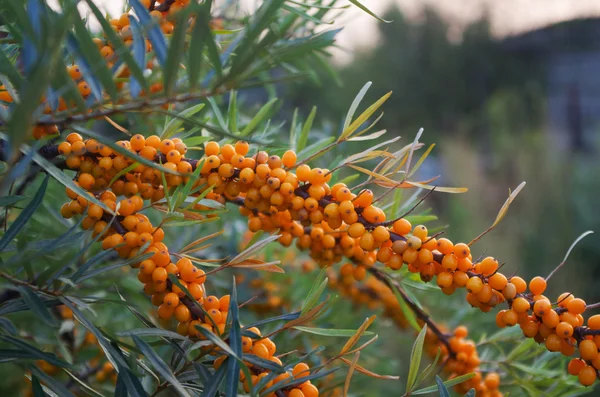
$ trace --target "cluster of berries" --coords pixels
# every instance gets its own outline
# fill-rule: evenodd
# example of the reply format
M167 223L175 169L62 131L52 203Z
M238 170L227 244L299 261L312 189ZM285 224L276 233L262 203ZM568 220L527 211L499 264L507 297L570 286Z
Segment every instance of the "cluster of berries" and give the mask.
M131 265L138 270L138 278L144 285L144 291L151 296L152 303L158 307L157 312L161 320L167 321L174 317L177 321L177 333L193 338L204 339L204 332L210 332L224 338L230 303L229 295L219 297L207 294L204 284L207 275L188 258L180 256L174 262L168 248L163 242L164 236L163 228L153 226L149 218L140 212L144 209L144 199L155 203L164 197L163 174L155 168L140 165L120 176L116 175L134 163L134 158L121 155L91 139L84 141L80 135L72 133L58 147L58 152L66 158L66 166L77 171L75 182L117 214L115 218L90 200L67 188L67 194L71 200L62 207L61 212L67 218L79 214L87 215L82 222L83 228L92 230L102 238L102 249L115 249L122 258L134 258L141 254L153 254L148 258ZM155 136L146 138L136 134L128 141L119 141L119 145L134 154L156 162L174 173L166 175L167 189L189 181L190 175L200 163L183 157L187 149L180 140L161 140ZM221 202L233 197L223 180L229 182L233 174L226 178L219 175L227 170L226 159L213 154L216 143L211 142L206 145L207 158L194 185L197 195L204 193L214 182L217 174L220 184L207 196ZM290 372L278 375L272 382L284 382L285 395L297 397L318 395L318 390L309 382L297 378L310 375L309 367L304 364ZM258 329L253 329L254 340L245 336L244 346L250 346L252 354L280 363L275 355L275 344L267 338L262 338ZM231 157L247 154L249 146L244 142L238 142L232 149ZM269 375L270 371L261 371L257 378L244 381L245 388ZM177 282L173 282L169 275L176 277ZM185 290L195 299L190 299Z
M150 13L155 22L159 24L163 34L170 35L174 29L174 15L189 4L191 0L160 1L141 0L142 4L149 10L151 3L155 5ZM131 46L133 42L133 34L130 23L131 14L124 13L119 18L109 19L110 26L121 38L126 46ZM118 58L113 45L107 38L105 31L103 38L92 38L101 56L105 59L109 68L118 67ZM91 86L85 81L81 68L75 63L66 68L69 75L77 85L77 90L84 100L92 94ZM41 102L44 106L43 114L51 114L65 111L76 106L68 103L63 97L59 97L55 107L42 96ZM34 126L32 134L34 139L41 139L46 137L57 136L59 132L58 126L50 124L39 124ZM115 72L115 85L118 90L122 90L125 84L122 80L129 77L130 72L127 66L119 66ZM11 104L15 100L5 86L0 85L0 104ZM151 95L163 90L163 83L155 83L148 87ZM146 39L146 53L152 52L152 43ZM154 60L150 59L145 67L152 70ZM219 24L218 19L211 24ZM139 95L146 95L144 91Z
M440 351L439 362L444 363L444 371L452 378L471 373L475 373L475 377L454 386L457 393L463 394L472 388L476 390L477 396L494 397L499 397L503 395L498 389L499 385L499 376L495 373L489 373L484 376L479 366L480 362L475 343L467 339L468 331L465 326L458 326L452 334L445 333L442 340L430 327L426 332L424 350L431 358L435 358ZM362 282L356 282L354 272L359 267L354 267L349 263L343 264L337 274L332 270L328 271L329 284L330 288L339 290L342 294L358 306L367 306L370 310L382 309L383 315L392 320L399 328L404 329L408 328L409 324L395 294L386 283L369 274L361 278Z
M119 215L124 216L122 234L111 228L102 245L107 249L117 247L121 255L135 255L143 244L150 243L150 250L156 250L156 257L149 259L156 266L152 271L141 268L139 277L145 284L147 293L162 294L168 289L167 277L169 273L180 275L180 282L198 285L199 298L204 274L188 261L170 262L170 256L162 241L162 229L152 227L144 216L136 213L143 207L143 199L161 200L165 189L188 182L191 173L200 168L194 187L198 195L210 189L209 198L221 203L230 202L240 205L240 212L247 217L249 230L253 232L281 230L280 243L288 247L295 238L298 248L310 250L310 255L323 267L338 262L344 257L352 261L343 270L357 280L364 279L368 269L378 261L395 271L406 264L409 271L418 274L426 282L434 279L444 293L451 294L461 287L467 289L467 302L485 312L506 301L511 309L499 315L498 325L522 324L526 335L546 342L553 352L557 350L555 340L564 345L574 345L573 338L578 341L591 330L583 325L584 302L579 299L569 300L572 310L556 308L543 296L546 281L538 276L529 282L529 293L525 281L517 276L507 277L500 272L498 261L490 256L474 262L468 245L429 235L425 225L414 226L405 218L387 221L385 213L374 204L374 194L366 188L355 194L343 183L328 185L332 174L326 169L312 168L305 164L296 164L296 154L290 150L281 157L260 151L248 157L249 145L242 141L221 146L216 142L206 142L203 160L185 159L185 146L182 141L137 135L119 144L133 153L160 164L172 173L166 175L166 187L162 185L161 170L140 165L120 178L107 191L106 181L133 163L133 159L113 153L95 141L82 142L78 136L71 134L58 152L67 155L67 166L80 171L77 180L80 186L98 195L116 210L116 195L129 196L119 202ZM561 332L569 323L573 328L572 335L546 331L541 316L554 317L546 312L556 313ZM175 305L162 303L160 309L162 318L181 312L176 318L191 321L186 310ZM101 216L89 212L84 227L105 228L109 226L100 220ZM80 197L68 204L73 213L81 213L85 206ZM181 278L184 268L192 269L195 274ZM159 295L152 301L160 303ZM593 365L589 358L586 365Z

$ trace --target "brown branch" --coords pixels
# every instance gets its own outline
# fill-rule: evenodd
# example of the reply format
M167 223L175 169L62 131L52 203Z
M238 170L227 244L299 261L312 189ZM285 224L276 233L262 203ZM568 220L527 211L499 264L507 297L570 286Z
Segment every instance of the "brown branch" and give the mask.
M185 102L190 100L206 98L222 94L228 90L224 88L220 88L209 92L205 91L185 93L171 97L165 97L154 99L147 99L137 102L133 102L123 105L115 105L110 108L103 108L84 114L68 115L60 117L46 117L41 120L37 120L35 124L42 125L53 125L58 124L63 126L68 124L86 121L123 112L134 111L153 111L153 108L175 102Z
M449 343L448 337L437 325L426 312L422 309L413 301L399 284L398 282L385 273L374 267L371 267L367 270L374 275L377 279L387 285L391 289L395 289L419 319L426 323L431 330L446 347L450 356L454 356L455 353L452 350Z

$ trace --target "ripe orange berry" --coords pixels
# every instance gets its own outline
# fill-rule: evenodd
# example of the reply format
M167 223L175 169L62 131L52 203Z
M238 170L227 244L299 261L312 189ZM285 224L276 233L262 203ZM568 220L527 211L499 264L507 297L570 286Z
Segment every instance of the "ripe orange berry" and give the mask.
M579 344L579 351L582 359L587 360L594 360L598 355L598 349L594 341L592 340L587 339L582 341Z
M486 375L484 382L485 384L488 389L493 390L498 388L500 384L500 380L499 375L495 372L491 372Z
M90 174L86 173L81 173L83 174L80 174L78 179L78 183L83 189L90 190L92 189L95 183L95 181L94 177Z
M409 221L403 218L401 218L394 222L393 226L391 227L393 228L395 233L399 234L402 236L406 236L412 230L412 226Z
M570 375L577 376L580 372L586 365L585 361L582 360L577 358L573 358L569 363L568 366L568 372Z
M178 322L187 322L191 320L191 315L190 311L186 305L180 304L181 305L177 306L174 312L174 315Z
M572 325L566 322L560 322L556 327L556 334L564 338L572 336L574 330Z
M389 240L390 236L389 230L386 227L382 226L378 226L373 230L372 234L375 240L376 241L380 243Z
M549 334L545 342L546 346L546 347L549 351L554 352L560 351L561 347L561 340L562 340L558 335L554 334Z
M549 311L551 310L551 305L549 301L544 299L535 302L533 308L534 313L538 316L541 317Z
M586 305L585 301L579 298L574 298L568 302L566 306L568 311L576 315L581 314L585 311Z
M163 283L166 281L168 274L167 270L163 267L156 267L152 273L152 280L156 283L158 284Z
M158 314L160 318L166 320L170 319L173 315L174 311L174 308L170 306L163 304L159 306L158 310Z
M282 163L284 167L289 168L293 167L296 163L297 157L295 152L291 150L287 150L284 154L282 158Z
M498 268L498 262L492 257L487 257L481 261L481 273L486 276L489 276L493 274Z
M586 366L581 369L578 375L578 379L580 383L584 386L589 386L593 385L596 380L597 375L596 370L594 367L586 365Z
M302 392L304 396L305 397L318 397L319 395L319 391L317 387L312 384L308 382L305 382L301 387Z
M309 375L309 367L307 364L303 363L299 363L294 366L292 373L295 378L307 376Z
M413 230L413 236L415 236L422 240L420 241L425 241L427 238L428 233L428 229L423 225L417 225Z
M501 273L495 273L493 276L489 277L488 281L491 287L496 290L501 291L505 288L508 284L507 278ZM516 288L515 291L516 293Z
M179 303L179 296L176 294L172 292L168 293L167 293L163 299L163 303L169 306L174 308L178 307Z
M470 278L466 285L467 290L472 294L476 294L480 292L483 288L483 284L482 280L478 277L475 276Z
M529 284L529 288L533 295L542 295L546 288L546 282L544 278L537 276L531 280Z
M530 302L526 299L522 297L518 297L513 301L512 305L512 309L516 311L518 313L524 313L528 311L531 307L531 306Z
M597 330L600 329L600 315L594 315L590 317L589 317L587 321L587 324L589 328L593 330Z
M514 309L512 310L508 310L504 311L503 318L504 323L508 326L513 326L517 324L518 322L518 314Z
M66 156L70 154L71 152L71 144L67 142L63 142L59 144L58 149L59 154Z
M83 81L78 84L78 89L80 93L84 98L90 95L91 93L91 89L89 85L84 81Z

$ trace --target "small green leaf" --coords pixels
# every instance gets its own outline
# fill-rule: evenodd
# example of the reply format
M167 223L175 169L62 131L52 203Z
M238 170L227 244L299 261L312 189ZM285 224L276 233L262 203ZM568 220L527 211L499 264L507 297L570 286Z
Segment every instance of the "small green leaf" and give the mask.
M201 103L184 110L177 115L180 117L176 117L169 121L169 122L165 127L161 135L161 139L167 139L176 134L179 129L184 123L184 118L188 118L192 116L197 113L205 107L205 103Z
M78 132L86 136L93 138L102 143L108 146L116 152L134 161L158 170L165 173L176 175L182 175L175 171L165 168L160 165L137 154L128 150L112 141L102 134L92 130L75 125L70 126Z
M6 232L0 241L0 251L1 253L18 234L26 224L41 204L47 188L49 176L46 176L32 200L11 225Z
M25 198L25 196L17 195L12 195L14 196L10 196L0 197L0 207L6 207L11 206L23 199Z
M413 387L418 374L419 369L421 362L424 341L427 330L427 325L425 324L422 329L419 333L413 345L411 355L409 372L408 374L406 388L406 394L410 393Z
M470 373L463 375L450 379L442 383L447 387L454 386L454 385L462 383L472 378L476 373ZM426 388L420 389L416 391L412 391L409 395L419 395L432 393L438 390L437 384Z
M21 352L30 354L38 359L44 360L48 363L58 367L63 367L68 368L72 366L69 363L58 358L55 354L41 351L36 347L18 339L11 336L5 335L0 335L0 339L7 343L15 346L19 348Z
M37 318L39 318L46 324L50 326L54 327L58 325L56 318L50 313L43 300L35 293L30 289L23 286L19 288L22 297L25 302L30 308Z
M308 141L309 134L312 127L313 122L315 118L317 110L316 106L312 108L312 109L306 121L303 126L296 145L296 151L298 152L305 148Z
M349 0L349 1L368 14L373 17L380 21L385 23L389 23L393 21L387 21L381 18L371 11L357 0Z
M328 282L328 278L325 277L326 272L327 268L324 267L314 281L312 286L303 302L301 309L301 315L305 314L313 308L317 303Z
M43 391L43 389L38 378L34 375L32 375L31 380L32 385L32 389L34 397L44 397L48 395Z
M271 110L278 100L277 98L273 98L268 102L264 105L261 108L252 119L240 133L241 136L246 136L253 132L258 126L261 123L271 114Z
M152 365L156 371L162 375L178 393L180 396L189 397L189 395L181 383L177 379L169 367L150 346L136 335L132 335L132 338L135 344Z
M200 397L213 397L218 394L219 388L225 376L227 367L224 362L215 373L211 375L206 383L203 384L204 388ZM196 362L193 367L197 368ZM232 359L234 358L228 358L227 361Z
M438 391L440 395L440 397L450 397L450 395L449 391L445 385L444 384L442 380L439 376L440 375L436 375L436 381L438 389Z
M41 371L36 366L31 367L32 376L34 375L44 382L45 386L52 391L57 395L61 397L75 397L73 393L69 390L60 382Z
M176 14L174 23L175 28L171 37L170 44L168 50L165 68L163 74L164 80L163 84L166 95L170 96L172 92L173 86L178 74L180 60L184 53L184 47L186 36L186 32L188 28L188 21L192 4L188 7L186 7Z
M351 337L356 334L356 330L348 329L329 329L319 328L300 326L295 326L291 328L293 328L305 332L309 333L323 336L338 337ZM373 332L369 331L366 331L362 334L366 336L369 335L373 335Z
M366 94L368 90L373 83L369 81L363 86L353 101L345 118L343 126L343 130L345 130L349 127L352 122L352 120L357 109Z
M38 164L48 174L64 186L81 196L86 197L86 199L95 204L100 206L103 210L109 214L114 215L115 213L101 201L94 196L89 194L83 189L73 182L73 180L66 174L52 163L37 153L33 153L33 161ZM26 150L34 150L30 148Z
M190 339L175 332L161 329L157 328L139 328L141 329L136 329L119 332L116 333L117 336L123 337L136 336L140 337L147 336L163 337L173 339L187 340Z

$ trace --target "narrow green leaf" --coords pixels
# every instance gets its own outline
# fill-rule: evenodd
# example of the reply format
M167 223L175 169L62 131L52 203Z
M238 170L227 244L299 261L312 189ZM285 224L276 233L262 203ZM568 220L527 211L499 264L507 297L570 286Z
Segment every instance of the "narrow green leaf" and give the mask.
M406 303L403 298L399 295L397 291L394 291L394 292L399 303L402 311L407 321L416 331L420 331L422 329L421 328L417 322L417 321L416 317L414 313Z
M174 22L175 28L171 37L170 44L168 50L166 64L163 73L164 80L163 84L166 95L170 96L172 92L174 83L178 74L180 61L184 53L184 47L186 36L186 32L188 28L188 21L192 5L184 8L175 15L175 20Z
M37 376L33 375L32 374L31 381L32 385L32 389L34 397L44 397L48 395L44 392L42 387Z
M30 354L38 358L38 359L46 361L48 363L58 367L63 367L67 368L71 367L71 364L58 358L55 354L41 351L36 347L18 339L14 337L6 335L0 335L0 339L9 344L13 345L17 347L23 352Z
M147 336L163 337L171 339L187 340L190 339L175 332L161 329L157 328L139 328L141 329L136 329L119 332L116 333L117 336L123 337L136 336L140 337Z
M305 148L308 141L308 137L314 120L316 115L317 109L315 105L311 110L311 111L306 121L303 126L296 145L297 151L298 152Z
M357 0L349 0L349 1L368 14L373 17L382 22L389 23L393 21L387 21L381 18L371 11Z
M152 365L157 372L161 374L178 393L181 396L189 397L189 395L181 383L177 379L169 367L150 346L136 335L132 335L132 338L135 344Z
M34 213L37 210L41 203L45 194L49 177L46 176L32 200L19 215L15 221L10 226L0 241L0 253L9 245L27 223Z
M219 369L213 374L209 377L207 382L204 385L204 389L199 397L213 397L218 394L219 388L226 374L227 367L224 362ZM196 369L199 364L194 363L194 366ZM233 358L229 358L225 361L234 360Z
M436 382L440 396L441 397L450 397L450 395L449 391L445 385L444 384L442 380L439 376L440 375L436 375Z
M93 138L102 143L108 146L116 152L124 156L142 164L158 170L165 173L176 175L182 175L175 171L165 168L158 164L152 161L146 159L140 156L135 153L128 150L112 141L105 136L95 131L76 125L72 125L72 128L78 132L86 136Z
M205 107L205 103L201 103L184 110L177 115L180 117L176 117L169 121L161 134L161 139L167 139L175 135L180 128L184 122L184 118L188 118L192 116L200 111Z
M56 394L61 397L75 397L73 393L65 387L62 383L46 374L40 370L35 366L31 367L32 376L34 375L44 382L45 386Z
M418 374L419 369L421 362L424 341L427 330L427 325L425 324L422 329L419 333L413 345L411 355L409 372L407 378L406 390L406 394L410 393L413 387Z
M10 196L0 197L0 207L6 207L11 206L23 199L25 198L25 196L17 195L12 195L14 196Z
M353 101L346 116L343 126L343 131L347 129L350 125L357 109L366 94L368 90L373 83L369 81L363 86Z
M242 352L241 329L238 315L237 290L234 276L230 297L230 301L228 319L232 319L229 330L229 344L232 350L238 358L242 356ZM240 360L230 357L227 364L227 381L225 393L226 397L236 397L238 391L240 375Z
M456 377L442 383L447 387L453 386L459 384L468 380L475 376L475 373L470 373ZM410 392L410 395L417 395L428 394L434 392L438 390L437 385L434 385L429 387Z
M252 119L240 133L241 136L246 136L253 132L258 126L261 123L271 114L271 110L278 100L277 98L273 98L268 102L264 105L261 108Z
M74 183L70 177L52 163L37 153L33 153L33 161L38 164L48 174L64 186L70 189L79 195L85 197L89 201L100 206L103 210L109 214L114 215L114 212L101 201L95 197L89 194L83 189ZM26 150L32 150L30 147Z
M19 290L24 301L30 308L37 318L39 318L46 324L50 326L54 327L58 325L56 318L50 313L43 300L35 293L30 289L23 286L19 288Z
M305 332L317 335L333 337L351 337L355 335L357 330L347 329L329 329L319 328L300 326L295 326L291 328L293 328ZM369 335L373 335L373 332L369 331L366 331L362 334L366 336Z
M303 302L301 309L301 315L305 314L313 308L317 303L328 282L328 278L325 277L327 268L324 267L316 278L313 282L312 286Z
M285 368L274 362L270 360L262 358L252 354L244 354L242 358L246 361L250 363L266 369L273 372L278 373L282 373L286 372Z
M237 102L237 93L234 89L230 92L228 110L227 125L228 129L233 133L237 133L238 125Z

